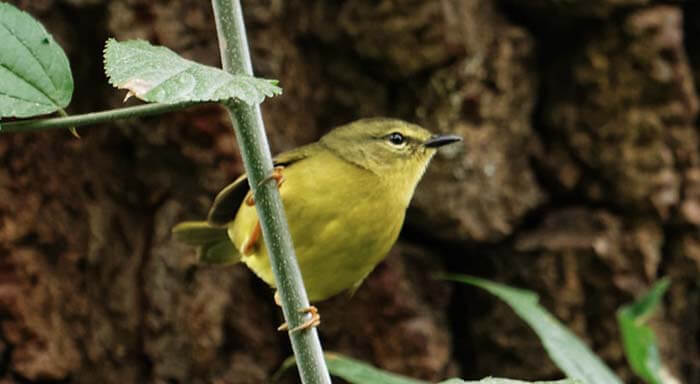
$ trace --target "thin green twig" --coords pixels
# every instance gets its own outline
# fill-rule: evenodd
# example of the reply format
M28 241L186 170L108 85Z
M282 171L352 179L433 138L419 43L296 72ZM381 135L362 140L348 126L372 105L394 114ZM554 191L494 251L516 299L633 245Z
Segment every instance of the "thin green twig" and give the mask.
M240 102L230 102L225 104L230 112L249 182L255 197L256 207L286 321L291 330L304 322L304 317L296 310L308 307L309 303L297 262L282 203L275 183L259 183L274 170L259 105L252 107ZM239 0L212 0L224 70L231 73L253 75L252 67L240 2ZM302 382L306 384L331 384L316 328L289 333Z
M66 128L108 122L120 119L151 116L187 108L198 103L181 103L179 104L149 104L97 112L63 117L14 121L0 124L0 133L37 132L51 129Z

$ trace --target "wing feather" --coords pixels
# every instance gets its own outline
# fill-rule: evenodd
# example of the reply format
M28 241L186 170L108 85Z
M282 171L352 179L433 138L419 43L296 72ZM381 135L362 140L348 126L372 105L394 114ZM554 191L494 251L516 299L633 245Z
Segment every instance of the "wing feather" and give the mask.
M240 206L248 193L250 189L246 173L241 176L218 193L209 211L207 220L210 225L217 226L223 226L234 220ZM275 166L287 167L311 155L318 145L314 143L279 154L273 161Z

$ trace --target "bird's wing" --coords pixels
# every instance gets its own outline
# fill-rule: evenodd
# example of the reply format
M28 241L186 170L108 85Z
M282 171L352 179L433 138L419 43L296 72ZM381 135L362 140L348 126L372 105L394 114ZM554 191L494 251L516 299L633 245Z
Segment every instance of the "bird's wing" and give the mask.
M207 218L208 223L215 226L223 226L234 219L239 207L249 190L249 185L247 180L247 176L245 173L218 193L209 211Z
M241 204L250 190L246 173L241 176L218 193L208 214L208 223L215 226L222 226L227 224L234 219ZM314 143L291 150L280 154L274 158L273 162L275 166L286 167L307 157L313 152L317 144Z

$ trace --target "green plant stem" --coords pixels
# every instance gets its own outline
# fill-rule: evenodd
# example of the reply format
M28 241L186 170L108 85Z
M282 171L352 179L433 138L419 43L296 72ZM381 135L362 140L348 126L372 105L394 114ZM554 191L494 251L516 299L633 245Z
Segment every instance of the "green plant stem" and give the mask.
M183 109L198 103L181 103L179 104L149 104L123 108L91 113L61 117L41 119L24 120L5 123L0 124L0 133L34 132L52 129L75 127L112 121L122 119L155 115Z
M231 101L225 104L230 112L250 186L253 191L258 215L285 317L291 330L305 321L304 316L298 309L309 307L309 303L297 262L282 203L275 182L262 182L273 171L273 164L265 132L259 105L252 107L240 102ZM224 70L234 74L253 75L252 67L240 2L239 0L212 0L218 35L221 56ZM331 384L316 328L294 332L289 332L291 342L302 382L306 384Z

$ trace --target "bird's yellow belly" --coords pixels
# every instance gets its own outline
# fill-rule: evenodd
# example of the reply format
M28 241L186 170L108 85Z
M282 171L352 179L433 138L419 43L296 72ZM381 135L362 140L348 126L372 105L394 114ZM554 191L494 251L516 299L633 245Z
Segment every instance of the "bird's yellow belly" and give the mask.
M396 240L404 219L405 207L385 195L375 175L351 165L344 166L339 174L333 175L324 174L311 163L302 168L293 166L283 171L285 181L280 188L298 261L310 301L323 300L359 284L386 255ZM255 207L243 204L229 230L229 235L238 249L242 249L257 221ZM266 249L260 240L257 246L241 257L242 261L268 284L275 286ZM350 179L355 185L349 185Z

